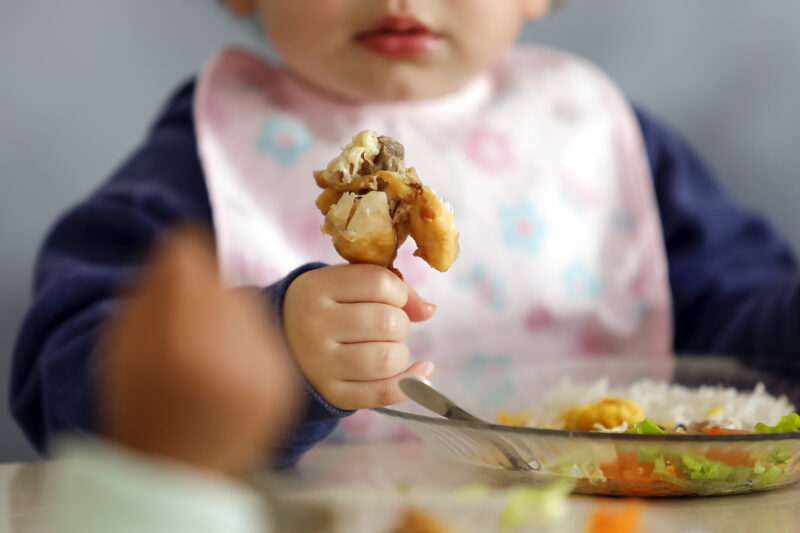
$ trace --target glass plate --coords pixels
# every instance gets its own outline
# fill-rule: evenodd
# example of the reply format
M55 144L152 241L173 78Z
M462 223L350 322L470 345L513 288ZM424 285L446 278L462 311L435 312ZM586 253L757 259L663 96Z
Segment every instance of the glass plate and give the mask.
M381 408L376 411L405 425L429 446L452 459L493 468L511 468L510 463L494 443L501 438L534 468L529 474L539 481L562 479L576 482L576 492L589 494L648 497L725 495L772 489L790 484L800 479L800 432L792 433L731 435L655 435L621 434L514 427L495 424L453 421L412 411L416 409L407 403L394 408ZM680 358L674 370L673 381L686 385L717 384L751 390L758 381L764 382L772 394L787 394L797 404L797 379L788 380L742 367L728 359ZM597 371L603 365L609 375L641 376L643 372L631 372L631 366L642 363L609 359L604 361L581 362L581 367L597 367L589 373L596 377L604 376ZM542 387L517 387L523 396L541 395ZM508 402L512 409L524 405L526 400L518 397ZM494 414L476 411L486 419L494 419ZM614 372L615 365L625 365L625 372ZM562 367L563 376L571 375L569 367ZM553 368L544 373L552 380ZM460 403L461 398L454 395L453 399Z

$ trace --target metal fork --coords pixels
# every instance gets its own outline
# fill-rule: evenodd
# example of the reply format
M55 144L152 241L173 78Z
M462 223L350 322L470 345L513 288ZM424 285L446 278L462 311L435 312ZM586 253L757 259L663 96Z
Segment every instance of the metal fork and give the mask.
M430 381L422 378L409 377L400 380L400 388L409 398L418 404L448 419L488 424L489 423L469 413L436 389ZM538 470L538 462L534 461L529 462L524 460L514 448L500 436L494 435L488 432L483 432L486 440L496 447L501 454L508 460L514 470L523 471L533 471Z

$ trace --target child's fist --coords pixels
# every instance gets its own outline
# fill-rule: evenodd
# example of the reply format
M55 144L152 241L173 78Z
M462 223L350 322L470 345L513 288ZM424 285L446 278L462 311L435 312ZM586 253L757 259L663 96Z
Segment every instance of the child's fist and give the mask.
M295 413L298 376L287 356L281 337L270 325L270 320L257 296L241 290L228 290L221 287L210 242L198 230L184 230L169 238L156 253L143 281L126 303L126 308L110 329L101 363L100 390L103 422L108 437L136 451L177 461L202 469L236 475L254 468L265 457L265 448L283 434Z
M399 402L406 398L400 390L398 383L401 378L408 376L430 377L433 372L433 364L424 360L408 367L410 356L408 348L401 341L408 336L411 321L425 320L434 314L435 307L422 299L405 283L389 270L373 265L360 264L326 267L303 274L290 285L285 298L283 314L286 337L297 362L309 382L331 405L344 410L378 407Z

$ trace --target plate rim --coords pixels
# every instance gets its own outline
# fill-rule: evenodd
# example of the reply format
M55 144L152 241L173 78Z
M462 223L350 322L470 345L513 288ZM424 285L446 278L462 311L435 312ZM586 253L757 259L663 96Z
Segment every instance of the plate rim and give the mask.
M793 432L736 434L720 435L698 434L651 434L621 433L573 430L564 430L513 426L484 422L462 421L417 414L399 410L389 407L378 407L371 410L390 417L443 426L452 426L480 430L487 430L508 432L523 435L530 435L566 438L582 438L594 440L602 440L615 439L634 442L678 442L733 443L796 440L800 441L800 431Z

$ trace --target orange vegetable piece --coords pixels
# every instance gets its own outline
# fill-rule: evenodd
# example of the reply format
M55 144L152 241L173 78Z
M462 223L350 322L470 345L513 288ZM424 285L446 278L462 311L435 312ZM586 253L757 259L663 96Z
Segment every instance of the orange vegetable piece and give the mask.
M595 510L591 516L588 524L587 533L635 533L641 530L641 504L638 502L631 502L626 504L621 511L613 510L609 507L601 507Z
M746 466L750 467L754 465L754 460L752 457L750 452L746 450L731 450L720 448L712 448L706 452L705 457L708 459L720 462L732 466Z
M408 509L402 513L399 524L393 531L393 533L452 533L452 530L448 528L429 514L423 511L415 509Z
M709 426L704 429L704 433L712 435L728 435L749 434L750 432L746 430L724 428L719 426Z

